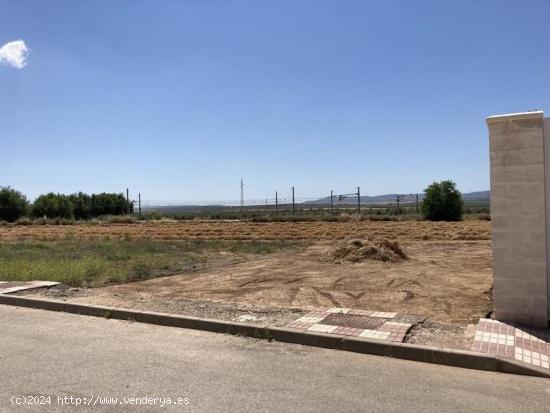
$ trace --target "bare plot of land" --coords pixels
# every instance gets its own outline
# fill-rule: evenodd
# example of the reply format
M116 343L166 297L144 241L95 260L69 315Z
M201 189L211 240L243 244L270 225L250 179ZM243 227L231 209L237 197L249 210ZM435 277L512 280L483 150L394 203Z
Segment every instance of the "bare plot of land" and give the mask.
M335 263L330 259L331 243L318 242L306 248L281 252L253 258L246 262L195 272L127 284L92 289L81 295L77 294L67 299L97 304L158 310L161 302L163 310L177 309L182 300L220 305L307 309L333 307L345 307L424 315L437 322L468 324L483 316L491 309L490 292L492 281L490 241L406 241L401 244L410 259L402 262L366 261L358 263Z
M144 264L150 265L148 276L163 275L163 265L177 275L103 287L34 292L25 294L44 294L63 300L239 321L259 321L281 326L298 318L307 310L334 307L387 311L428 316L428 320L407 337L411 342L467 349L472 346L468 325L491 310L491 290L492 280L490 234L490 221L467 221L454 223L415 221L389 222L361 221L339 222L263 223L215 221L196 221L188 222L164 221L129 224L40 225L0 227L0 241L11 245L11 258L31 261L42 249L28 256L15 254L19 247L14 241L43 241L55 249L56 243L46 242L52 240L74 244L75 254L61 254L69 270L73 264L87 274L95 268L89 257L83 260L78 241L102 244L113 243L112 248L93 248L95 259L101 259L114 268L122 267L128 272L127 277L110 277L116 279L135 280L141 278L132 276L133 258L137 259L137 268L142 270ZM207 252L209 241L197 252L184 244L192 240L234 240L258 241L260 245L217 246L219 250ZM368 241L360 254L341 254L337 261L332 254L342 239L383 240L384 244ZM208 266L194 265L185 271L176 271L188 254L210 262ZM396 259L388 249L392 245L385 240L397 240L409 259ZM146 253L154 255L153 259L126 250L139 240L145 241ZM266 247L264 240L269 244L276 240L306 240L288 248ZM387 250L382 254L370 254L371 245L383 245ZM127 262L116 260L127 255L132 259ZM392 258L386 261L375 260L371 257ZM104 256L100 254L104 249L109 253ZM182 243L174 249L173 242ZM28 245L20 251L30 251ZM360 262L349 262L358 258Z

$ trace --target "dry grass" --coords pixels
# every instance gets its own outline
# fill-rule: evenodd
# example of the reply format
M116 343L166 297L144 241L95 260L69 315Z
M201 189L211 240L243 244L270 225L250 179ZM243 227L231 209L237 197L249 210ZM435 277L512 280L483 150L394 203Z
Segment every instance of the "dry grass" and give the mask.
M68 226L50 225L6 226L0 227L0 242L23 240L60 240L70 236L78 238L95 238L100 237L123 238L128 235L134 238L144 238L168 240L209 240L213 239L234 240L315 240L360 239L366 240L387 239L405 241L417 240L422 241L445 241L490 240L490 222L486 221L439 222L419 221L392 222L364 221L342 222L270 222L262 223L231 221L151 221L126 224L109 223L77 224Z

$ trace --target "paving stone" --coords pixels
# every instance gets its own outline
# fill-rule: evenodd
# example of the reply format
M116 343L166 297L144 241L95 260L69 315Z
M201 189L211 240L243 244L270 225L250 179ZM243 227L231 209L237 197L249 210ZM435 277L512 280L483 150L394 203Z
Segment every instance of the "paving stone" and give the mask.
M307 329L307 331L313 331L315 332L330 333L332 332L339 327L336 326L319 324L313 324L312 326Z
M383 331L366 329L358 336L363 337L378 339L382 340L387 339L390 334L391 333Z
M0 281L0 294L5 294L31 289L53 286L59 284L58 282L42 281L18 282L14 282Z
M416 323L424 321L426 317L418 316L401 315L393 312L386 312L363 310L357 310L345 308L331 308L326 310L318 310L310 312L302 317L287 324L287 327L306 331L319 332L344 336L362 337L395 342L403 342L409 329Z
M498 355L533 365L539 367L550 369L549 365L550 347L550 331L546 330L529 328L514 324L487 319L481 319L476 332L472 346L472 351L489 354Z
M324 324L363 329L377 329L384 323L383 319L366 316L357 315L353 314L344 314L336 313L330 315L318 323Z
M346 308L331 308L327 310L326 311L326 312L333 313L347 313L351 311L350 309Z

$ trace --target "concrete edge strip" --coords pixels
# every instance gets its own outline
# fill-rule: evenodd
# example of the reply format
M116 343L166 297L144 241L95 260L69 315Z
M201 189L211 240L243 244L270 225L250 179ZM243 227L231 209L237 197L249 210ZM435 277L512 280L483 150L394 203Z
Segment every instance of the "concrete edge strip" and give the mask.
M246 336L254 338L274 340L282 342L375 355L407 360L480 370L539 377L550 378L550 371L499 357L458 350L445 349L429 346L387 342L353 337L344 337L321 333L310 332L281 327L243 323L236 323L218 320L162 313L72 303L0 294L0 304L99 317L133 321L151 324Z
M0 283L0 294L5 294L12 293L20 291L28 291L42 288L46 287L50 287L59 284L58 282L42 282L39 281L35 282L29 282L28 284L19 286L6 288L2 288Z

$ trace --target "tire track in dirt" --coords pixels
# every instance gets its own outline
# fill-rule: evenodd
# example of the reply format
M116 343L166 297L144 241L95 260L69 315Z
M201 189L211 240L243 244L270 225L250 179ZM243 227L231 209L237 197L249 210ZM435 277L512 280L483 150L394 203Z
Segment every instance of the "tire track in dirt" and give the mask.
M263 279L256 279L250 280L239 285L236 286L239 288L241 288L251 284L258 284L277 280L277 278L265 278Z
M314 290L322 296L326 298L336 307L342 307L342 305L333 297L331 293L325 292L316 287L312 287L313 289Z
M366 292L362 291L364 292L357 293L359 294L354 294L350 292L344 292L345 294L351 298L352 298L357 301L358 300L362 298L366 293Z
M334 281L331 285L331 287L336 287L338 283L339 283L345 279L345 277L339 277L338 279Z
M411 300L409 299L415 298L419 295L408 290L400 290L399 292L405 293L405 297L401 300L401 302L405 302Z
M295 283L309 278L311 277L305 276L301 277L298 277L294 279L285 282L282 284L290 284Z
M402 280L392 279L386 284L388 287L397 288L404 286L404 285L409 286L414 286L418 287L423 288L422 284L415 280L409 279Z

